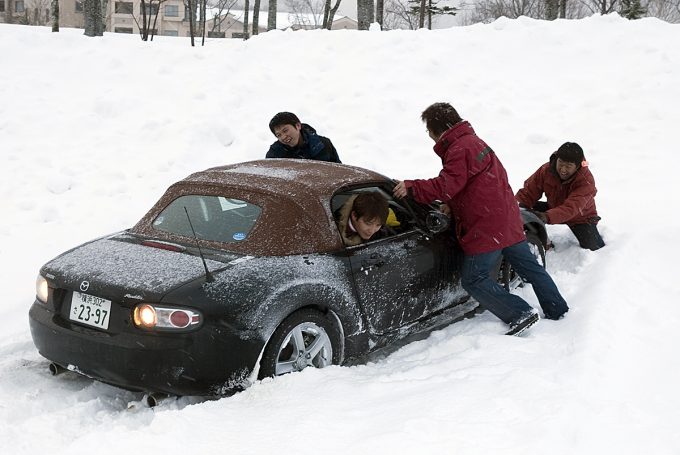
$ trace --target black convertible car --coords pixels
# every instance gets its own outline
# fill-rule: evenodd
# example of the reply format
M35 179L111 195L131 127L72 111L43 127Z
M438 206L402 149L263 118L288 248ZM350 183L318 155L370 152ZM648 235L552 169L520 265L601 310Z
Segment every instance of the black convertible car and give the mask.
M126 389L180 395L223 395L245 388L256 379L315 367L352 362L413 333L450 323L472 313L477 305L461 288L458 274L462 256L449 229L442 232L441 214L429 207L391 198L394 181L374 172L341 164L296 160L262 160L200 171L173 185L133 228L88 242L58 256L43 266L37 280L37 297L29 312L31 333L40 354L50 360L52 373L67 369ZM379 191L387 200L398 221L372 241L356 246L344 246L333 216L351 195L364 191ZM499 276L511 286L512 272L501 269ZM537 235L532 242L543 251Z

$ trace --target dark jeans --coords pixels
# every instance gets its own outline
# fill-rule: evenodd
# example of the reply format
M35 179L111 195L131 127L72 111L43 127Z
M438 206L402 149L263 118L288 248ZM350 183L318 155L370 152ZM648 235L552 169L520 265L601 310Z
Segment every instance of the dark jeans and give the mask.
M462 287L485 309L489 311L509 325L520 321L533 311L532 307L520 297L510 293L496 281L496 277L490 277L491 270L496 265L502 254L508 261L522 279L532 284L533 289L543 310L545 317L549 319L558 319L569 310L567 304L560 294L553 280L532 254L526 240L505 248L488 253L473 255L465 255L462 274Z
M605 244L599 232L595 223L600 219L596 216L592 223L588 223L568 225L578 241L580 246L585 249L589 249L593 251L597 250L605 246ZM543 201L539 201L534 205L533 210L543 212L547 211L549 208L547 202Z

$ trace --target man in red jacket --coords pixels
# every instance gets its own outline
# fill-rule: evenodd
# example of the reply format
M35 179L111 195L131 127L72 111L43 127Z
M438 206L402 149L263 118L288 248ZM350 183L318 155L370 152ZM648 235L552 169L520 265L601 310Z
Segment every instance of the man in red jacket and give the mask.
M532 210L545 222L549 224L567 224L575 235L581 247L592 250L597 250L605 245L596 226L600 218L597 213L594 197L597 191L593 177L587 166L582 148L576 143L566 142L555 152L551 156L548 163L544 164L524 182L524 187L517 192L516 198L521 206ZM539 200L545 192L547 202Z
M429 135L435 142L434 151L442 160L443 168L437 177L425 180L406 180L398 183L394 189L394 196L400 198L410 195L418 202L428 204L438 199L447 204L454 219L457 238L465 254L462 275L462 284L465 290L485 308L510 326L509 335L518 335L538 321L538 313L524 299L510 293L491 276L491 271L503 255L522 278L531 283L547 319L560 319L569 309L551 278L532 254L526 241L518 206L508 182L506 171L492 149L477 136L469 123L461 119L456 110L448 103L434 103L421 114Z

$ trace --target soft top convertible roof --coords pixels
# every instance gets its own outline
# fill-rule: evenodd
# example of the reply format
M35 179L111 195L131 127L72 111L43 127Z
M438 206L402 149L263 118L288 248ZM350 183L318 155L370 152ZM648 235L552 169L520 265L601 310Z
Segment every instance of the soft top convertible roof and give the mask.
M202 241L208 247L257 256L279 256L295 254L322 253L340 250L344 246L333 222L329 204L331 196L340 189L357 185L386 182L387 178L375 172L347 165L309 160L285 159L267 159L212 168L195 173L172 185L148 213L132 228L132 232L170 241L188 241L184 237L154 229L152 224L160 212L171 202L181 196L192 194L221 196L248 201L261 207L263 211L254 228L246 240L239 243L225 243Z

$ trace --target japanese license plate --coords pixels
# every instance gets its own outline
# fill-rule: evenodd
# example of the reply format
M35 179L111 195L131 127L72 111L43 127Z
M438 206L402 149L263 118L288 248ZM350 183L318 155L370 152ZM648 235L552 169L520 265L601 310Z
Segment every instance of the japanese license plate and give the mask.
M72 298L69 318L74 321L103 329L108 329L111 305L111 301L98 297L74 291Z

